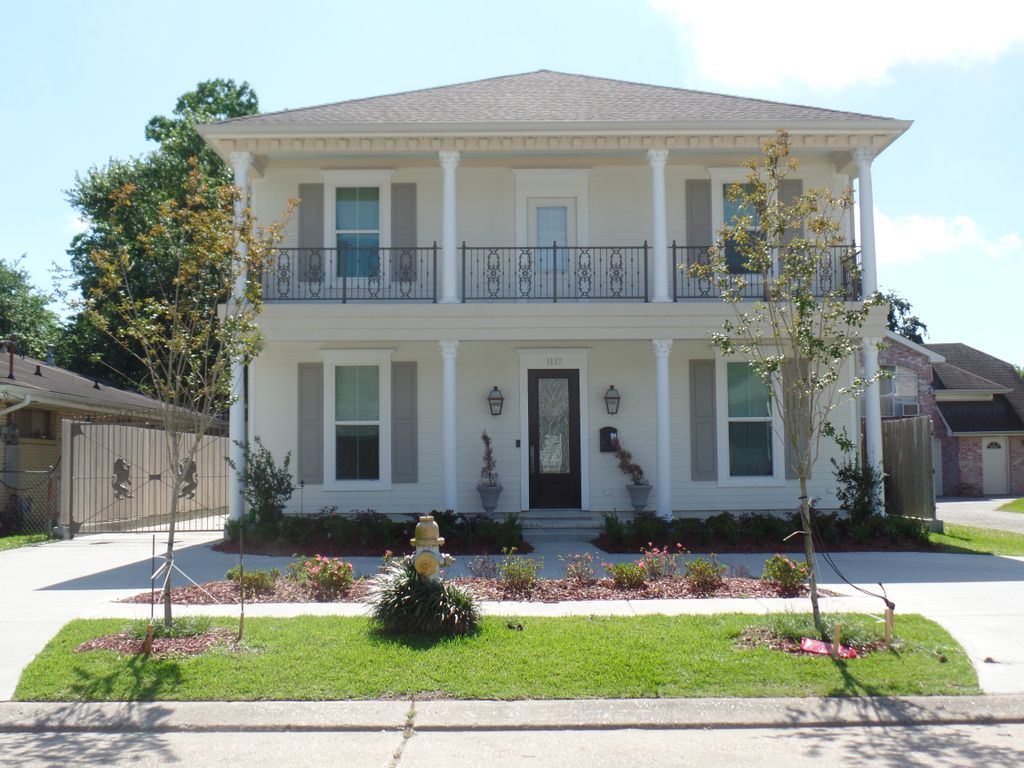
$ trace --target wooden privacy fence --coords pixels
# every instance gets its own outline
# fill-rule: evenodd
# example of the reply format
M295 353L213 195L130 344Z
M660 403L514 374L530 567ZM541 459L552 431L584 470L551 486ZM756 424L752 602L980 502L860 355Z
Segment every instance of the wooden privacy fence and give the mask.
M173 479L166 434L160 426L150 424L65 421L63 426L61 523L70 527L71 533L158 531L168 529ZM226 516L228 467L225 460L230 442L219 429L204 436L194 464L183 468L185 476L178 500L176 529L188 531L222 530ZM191 441L192 435L183 435L183 441Z
M889 513L918 518L935 520L935 497L932 458L932 425L929 416L882 420L882 428L886 502Z

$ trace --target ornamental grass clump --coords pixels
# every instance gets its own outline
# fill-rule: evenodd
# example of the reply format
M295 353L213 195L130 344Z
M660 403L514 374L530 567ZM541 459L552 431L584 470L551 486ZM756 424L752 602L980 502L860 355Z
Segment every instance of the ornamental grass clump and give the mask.
M766 561L761 576L762 581L769 584L777 591L780 596L789 597L798 596L802 590L803 585L809 574L809 569L806 562L797 562L777 553Z
M480 612L476 599L470 592L446 583L439 579L433 580L422 577L416 572L411 556L391 562L373 581L370 596L372 622L378 631L388 635L442 636L462 636L476 631L480 622Z
M289 575L301 584L307 585L316 599L324 601L334 599L346 592L354 580L352 564L337 558L329 558L319 555L289 564Z

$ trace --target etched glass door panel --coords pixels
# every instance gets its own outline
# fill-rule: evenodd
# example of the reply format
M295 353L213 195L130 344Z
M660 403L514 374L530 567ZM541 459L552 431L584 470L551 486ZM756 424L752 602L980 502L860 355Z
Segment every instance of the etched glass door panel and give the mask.
M568 383L567 379L542 379L538 381L538 414L540 445L539 471L543 474L564 474L569 472L572 449L570 442Z

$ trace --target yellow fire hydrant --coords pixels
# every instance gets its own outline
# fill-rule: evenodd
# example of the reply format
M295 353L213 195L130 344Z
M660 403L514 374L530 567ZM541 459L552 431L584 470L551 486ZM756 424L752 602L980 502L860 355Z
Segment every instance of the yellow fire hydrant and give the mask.
M454 564L455 560L449 555L440 553L440 547L444 545L445 539L439 536L439 528L432 515L425 515L420 517L415 529L415 537L410 540L410 544L415 548L413 563L416 571L421 577L434 581L440 579L440 569Z

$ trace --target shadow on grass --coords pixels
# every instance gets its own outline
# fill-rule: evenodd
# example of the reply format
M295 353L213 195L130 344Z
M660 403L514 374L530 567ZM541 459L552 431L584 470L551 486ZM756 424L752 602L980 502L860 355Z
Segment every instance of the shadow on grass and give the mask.
M25 704L38 709L32 733L23 734L4 746L4 764L74 765L97 766L158 760L166 763L179 762L168 739L160 733L166 729L171 710L168 706L151 702L156 695L182 681L181 669L176 662L155 662L142 656L133 656L115 673L96 677L78 667L71 669L76 678L71 687L72 695L91 701L46 704L42 703ZM127 700L102 703L95 702L116 693ZM126 672L130 681L128 693L123 692Z
M435 647L451 645L464 639L478 636L482 630L478 628L466 634L456 636L440 635L426 635L407 633L390 633L378 627L369 629L369 636L375 642L381 645L397 645L415 651L429 650Z

